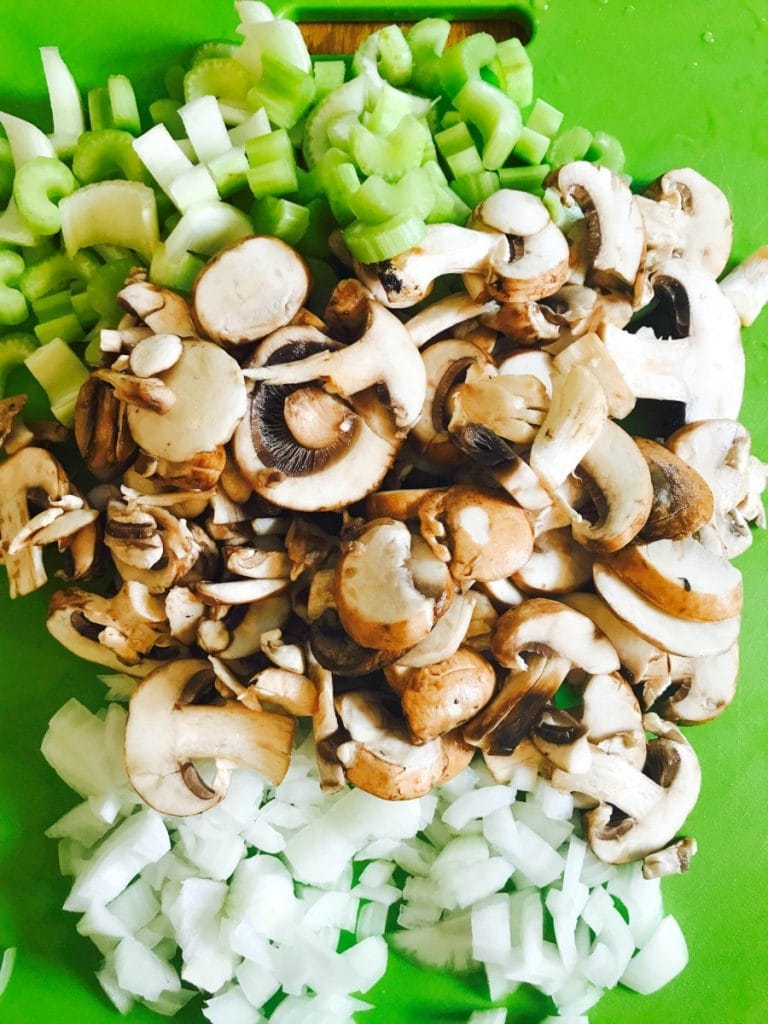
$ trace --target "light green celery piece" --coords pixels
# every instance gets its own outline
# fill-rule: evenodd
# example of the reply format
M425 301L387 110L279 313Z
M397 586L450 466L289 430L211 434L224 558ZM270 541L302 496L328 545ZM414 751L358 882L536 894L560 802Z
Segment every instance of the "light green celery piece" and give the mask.
M440 60L449 36L451 27L448 21L438 18L426 18L415 23L409 30L406 38L412 54L413 61L411 79L411 86L418 92L431 97L437 97L442 89L440 73Z
M230 147L226 152L208 162L208 169L214 181L220 196L225 198L247 184L247 176L249 165L243 144Z
M164 125L158 124L135 139L132 144L141 161L163 191L167 193L172 183L194 166L191 161Z
M13 182L15 171L12 154L7 139L0 138L0 205L5 206L12 195L13 186Z
M464 175L450 182L450 186L456 193L470 208L474 207L499 189L499 176L495 171L485 170L480 172Z
M360 117L365 109L371 85L366 77L356 77L345 83L316 104L308 114L305 123L302 150L308 169L314 168L321 156L330 146L328 139L328 127L336 119L347 114L353 114Z
M109 96L113 127L125 130L137 136L141 131L140 118L134 89L129 79L123 75L113 75L108 78L107 88Z
M248 91L248 104L253 109L263 107L266 111L270 121L279 128L290 128L297 124L307 111L315 96L315 81L312 75L278 59L266 52L262 58L262 76Z
M136 252L149 263L154 248L159 242L157 206L154 192L150 187L138 182L114 180L87 185L61 200L59 208L64 246L68 254L73 255L83 248L101 244L119 245Z
M378 36L378 67L383 78L394 86L402 86L408 84L412 75L413 58L411 50L402 31L399 26L394 24L384 27L374 34Z
M369 225L356 221L343 230L344 241L353 257L362 263L373 263L391 259L417 245L425 238L427 229L423 219L405 214L398 214L380 224Z
M552 142L548 153L549 161L554 168L584 158L593 140L593 134L587 129L580 126L574 126L560 133Z
M410 95L385 82L375 95L375 101L372 109L364 114L361 120L369 130L376 134L385 135L396 130L403 117L412 113L412 103Z
M221 250L252 233L252 225L245 213L233 206L220 202L200 203L186 211L165 241L165 251L169 260L183 257L187 253L203 256L213 256Z
M313 171L306 171L297 166L297 190L295 196L299 203L306 205L312 200L324 195L323 188L319 178L317 168Z
M88 329L94 325L98 319L98 315L90 303L86 292L71 293L70 303L72 309L83 329Z
M55 158L56 154L53 146L47 135L34 125L18 117L4 112L0 112L0 123L5 130L16 170L25 163L38 157L46 157Z
M454 176L481 171L483 166L481 158L465 121L460 121L452 126L441 131L434 136L434 142Z
M18 287L22 275L25 269L24 259L17 253L10 251L0 251L0 324L7 326L15 326L23 322L28 317L28 308L26 299Z
M347 153L336 149L328 149L316 167L314 173L321 184L336 219L342 225L348 225L355 217L350 207L350 200L360 187L360 182L357 170Z
M112 114L108 90L106 86L101 86L90 89L87 95L88 119L91 130L96 131L113 127Z
M33 232L18 210L12 195L6 208L0 215L0 245L5 245L25 247L32 247L37 245L40 240Z
M346 72L346 66L343 60L315 60L313 62L313 74L315 81L315 94L317 102L333 91L344 83Z
M252 138L267 134L272 130L265 110L261 108L248 115L244 121L230 129L228 133L230 141L233 146L243 145Z
M233 56L249 73L252 78L257 78L262 72L263 57L267 55L309 74L312 69L311 58L299 26L293 22L286 19L275 19L273 15L270 19L244 22L239 29L243 37L241 45L236 49Z
M378 175L370 176L349 198L349 206L353 217L365 224L379 224L391 218L393 211L424 220L430 215L435 201L435 189L429 172L422 166L410 171L395 184L390 184Z
M101 337L100 339L101 330L107 328L107 325L97 321L87 335L87 344L83 353L83 361L90 367L96 368L102 366Z
M31 304L33 314L37 320L41 322L53 320L60 316L72 313L73 309L72 297L69 287L42 297Z
M16 947L11 947L4 950L0 964L0 997L4 993L11 979L15 963L16 951Z
M205 95L212 95L221 100L229 106L247 108L246 98L253 80L243 65L233 58L208 58L201 61L187 71L184 78L184 100L188 102Z
M165 126L175 140L185 136L184 126L178 112L181 105L178 101L168 98L161 98L151 103L149 107L150 116L154 124L161 124Z
M292 246L298 243L309 226L310 215L306 207L282 198L267 196L255 201L251 214L254 233L274 236Z
M586 159L592 161L608 168L616 173L622 173L625 163L625 155L622 145L616 137L603 132L596 132L586 153Z
M498 174L501 188L507 188L538 193L542 191L544 180L551 170L551 164L541 164L533 166L505 167L499 169Z
M75 176L81 184L88 184L113 178L149 182L149 176L140 158L133 145L134 137L128 132L117 129L104 129L85 132L79 137L74 153L72 168Z
M38 344L33 335L26 333L17 333L0 338L0 397L6 397L6 384L9 374L16 368L24 364L29 355L38 348Z
M457 124L464 123L460 112L454 109L448 109L441 119L440 124L442 129L449 129L456 126Z
M191 65L196 64L203 60L211 58L231 58L238 47L238 44L223 40L213 39L215 40L207 40L197 46L194 50L190 61Z
M35 234L49 236L57 233L61 227L61 219L58 207L58 201L72 193L75 189L77 184L71 171L66 164L56 158L38 157L24 163L16 172L13 195L19 213Z
M350 138L352 127L356 124L361 123L361 119L352 113L342 115L335 120L331 122L328 128L328 143L332 149L340 149L346 153L350 153ZM326 154L323 155L316 166L320 166ZM366 114L362 114L363 119L371 115Z
M269 134L252 139L245 146L246 153L250 166L247 176L248 184L256 199L266 195L283 195L296 192L298 185L293 147L285 129L280 129Z
M57 153L61 155L70 153L85 128L85 120L81 97L74 79L68 67L62 58L57 47L46 47L40 48L40 53L50 101L53 123L53 136L52 141Z
M188 138L199 161L205 163L227 151L231 146L229 135L218 102L214 96L206 95L192 100L180 108L178 112Z
M354 126L350 135L351 151L356 163L365 175L378 174L389 181L397 180L409 170L420 165L429 134L425 125L410 113L402 118L395 131L386 138L379 137L361 125Z
M500 86L509 98L513 100L521 107L526 107L532 102L534 85L533 67L525 47L518 38L510 38L497 44L496 57L491 67L499 81Z
M560 110L538 97L526 120L526 126L532 130L552 139L560 129L564 115Z
M45 345L58 338L69 344L83 341L83 328L74 311L51 320L39 323L32 329L41 345Z
M550 140L548 136L535 131L524 125L512 151L518 159L530 164L540 164L545 156L550 145Z
M440 76L443 89L448 96L454 98L470 82L479 79L482 68L490 64L497 54L497 43L489 33L475 33L459 41L444 52L440 60Z
M482 161L485 168L492 170L502 166L510 154L521 133L522 127L522 120L519 107L500 90L481 79L477 78L467 83L455 97L454 104L468 122L475 125L483 139Z
M69 285L74 281L83 279L81 271L74 261L65 253L58 250L53 253L39 260L35 263L29 264L20 279L20 289L28 302L35 302L47 295L54 293Z
M193 166L173 180L166 190L168 196L179 211L183 213L191 207L202 202L211 202L219 199L219 193L214 179L208 167L202 163Z
M437 162L433 160L422 165L422 169L428 174L433 188L434 197L432 210L426 218L426 223L437 223L448 222L463 226L466 222L471 213L470 207L450 188L446 177L442 169Z
M165 245L161 244L156 248L150 267L150 280L155 284L184 292L190 292L197 276L204 266L206 261L188 252L178 255L169 256Z
M56 337L47 344L31 352L25 359L25 365L48 395L52 413L62 424L69 427L73 426L75 405L80 388L90 374L88 368L62 339Z
M86 295L90 305L100 317L110 326L116 325L125 311L117 302L116 298L133 266L135 261L128 257L103 264L92 276L88 282L86 289Z

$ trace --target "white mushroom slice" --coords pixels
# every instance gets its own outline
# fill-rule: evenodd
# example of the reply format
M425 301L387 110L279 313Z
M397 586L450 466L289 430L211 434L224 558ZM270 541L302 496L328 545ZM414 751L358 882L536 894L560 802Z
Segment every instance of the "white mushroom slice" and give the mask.
M297 644L284 643L281 628L261 633L260 646L262 651L276 667L301 675L306 674L306 660L304 648Z
M591 760L591 749L585 733L585 727L569 712L547 705L541 712L531 731L531 741L544 756L550 765L571 772L579 772L588 770Z
M744 357L738 317L730 302L722 293L714 278L693 264L680 259L671 259L659 265L652 277L653 289L669 296L677 312L680 336L673 338L659 338L650 327L641 327L633 334L607 324L602 330L607 349L636 397L684 402L686 422L719 417L736 418L742 402L744 383Z
M729 558L734 558L750 546L752 539L747 520L741 510L749 495L752 481L750 474L750 435L744 426L734 419L715 419L693 423L679 430L668 439L668 447L686 463L699 473L710 487L714 500L713 526L722 544L724 554ZM759 490L764 486L764 481L760 481Z
M719 188L698 172L690 168L673 169L660 176L646 191L646 197L636 197L644 221L648 259L651 266L671 257L682 258L700 266L715 278L721 274L727 263L732 243L732 219L728 200Z
M246 658L261 650L261 639L264 634L284 627L291 615L292 610L290 596L287 590L285 590L246 606L243 618L229 628L229 643L221 652L221 657L229 661Z
M317 709L317 691L312 681L305 676L285 669L275 667L264 669L250 679L248 689L260 702L277 706L298 717L312 717Z
M560 336L560 327L549 318L543 305L537 301L532 300L524 302L504 302L498 307L498 311L486 314L481 318L484 325L524 345L534 345L546 341L552 341ZM482 296L482 282L479 280L476 295ZM478 275L466 275L466 279L474 279ZM476 283L472 280L473 289Z
M98 510L90 508L82 508L66 512L55 518L51 524L36 531L31 538L31 543L40 546L55 542L59 542L70 539L77 533L96 521L99 517Z
M472 424L480 424L511 443L530 444L544 419L549 403L545 388L535 376L498 375L487 379L476 379L457 386L449 395L450 417L447 427L450 433Z
M379 490L369 495L366 499L366 515L370 518L387 518L396 519L400 521L417 520L419 504L427 495L434 494L437 488L407 488L396 490Z
M165 613L168 621L171 634L183 643L188 646L194 643L198 628L206 612L206 606L194 593L190 588L181 586L174 586L168 592L165 598Z
M43 493L47 502L59 499L70 492L69 481L63 469L54 457L44 449L27 446L0 464L0 545L4 548L22 531L31 518L28 503L28 495L32 492ZM47 579L41 548L33 545L21 548L16 554L5 554L4 560L9 582L10 596L13 598L26 595L44 585Z
M197 644L206 652L210 654L221 654L229 645L231 637L225 622L217 618L204 618L198 624L196 636Z
M180 359L182 352L182 342L178 335L172 334L155 334L141 340L131 351L129 358L129 363L132 373L141 378L153 377L170 369Z
M484 271L494 250L501 247L502 253L509 249L504 234L475 230L451 224L427 225L426 237L419 245L394 258L374 264L353 263L356 275L370 291L376 300L391 308L405 308L414 305L431 293L436 278L449 274L461 274L473 271Z
M538 476L522 458L518 457L492 469L492 476L496 481L522 508L534 512L547 508L553 504L552 497L542 486Z
M431 304L409 319L406 326L414 344L421 349L428 341L461 323L482 316L493 316L499 309L499 303L493 300L480 304L475 303L466 293L463 292L446 297Z
M541 199L531 193L509 189L499 189L476 206L470 220L470 226L482 229L489 228L504 234L523 237L535 234L543 230L551 220L549 212Z
M105 543L110 549L115 567L123 579L136 581L145 585L154 593L162 593L184 577L196 563L202 550L189 524L164 508L145 505L143 499L123 506L116 502L110 504L105 533ZM123 508L119 517L116 512ZM146 561L141 564L146 553Z
M257 548L245 546L239 546L229 550L225 560L227 568L233 575L261 580L272 580L288 578L291 574L291 562L288 555L285 551L270 550L261 550Z
M688 538L676 541L661 540L646 544L640 544L625 548L610 559L611 568L649 600L669 614L699 621L717 621L737 615L741 612L743 593L741 572L727 560L709 551L695 539Z
M572 342L554 358L554 366L563 374L567 374L574 365L581 365L588 369L596 378L606 395L608 406L608 415L617 419L622 419L629 415L635 404L635 397L629 388L618 367L608 353L604 344L596 333L588 333Z
M290 579L265 579L255 578L233 580L220 583L201 582L194 585L194 590L203 602L210 605L239 605L257 602L286 590L290 584Z
M714 498L710 488L702 476L689 464L668 448L648 439L636 437L634 441L648 464L653 488L653 501L650 513L639 535L643 540L650 541L663 539L678 540L692 535L712 519L714 511Z
M445 490L434 491L423 498L418 509L420 532L438 559L449 563L451 575L459 583L477 580L506 579L526 563L531 554L533 542L532 532L524 512L505 497L470 486L456 485Z
M295 250L277 238L262 236L255 236L242 239L220 253L210 261L198 277L193 292L194 317L204 336L220 343L237 346L258 340L289 323L304 304L311 285L311 277L305 261Z
M594 581L598 591L617 616L651 643L665 651L691 657L696 657L721 653L731 647L739 637L740 617L736 616L715 622L696 622L668 614L646 599L634 588L625 582L606 565L596 561L593 568Z
M229 440L246 410L246 391L240 368L235 360L215 344L205 341L191 340L184 343L180 359L163 376L163 382L177 397L172 409L164 414L154 413L132 405L128 407L128 424L133 437L143 450L151 455L177 462L190 461L198 452L209 451Z
M452 598L453 588L447 566L434 556L421 538L413 537L404 524L390 520L375 520L364 528L363 532L348 545L336 569L336 597L340 622L349 635L360 646L386 652L400 652L416 644L427 635Z
M195 704L191 702L200 691L213 686L213 673L208 662L198 659L182 659L153 672L140 683L131 697L125 737L125 765L130 781L143 800L161 813L173 815L197 814L215 805L226 796L232 767L243 766L259 772L275 785L281 781L288 767L296 721L290 716L250 710L238 701L228 701L220 706ZM210 783L203 780L195 767L195 760L215 758L217 775Z
M307 602L307 617L310 622L319 618L325 611L336 608L335 587L336 567L319 569L312 575Z
M491 581L486 581L479 584L482 593L504 608L518 607L527 599L527 595L520 590L509 578Z
M635 198L622 178L607 168L585 161L577 161L565 165L556 172L555 182L565 205L570 206L575 201L583 211L588 234L588 256L590 268L587 278L588 282L614 290L633 290L645 248L645 236L643 220Z
M406 328L393 314L376 302L368 301L367 323L360 337L348 346L332 351L327 349L294 361L248 368L244 372L245 376L255 380L262 380L274 385L321 381L333 392L349 397L375 385L383 385L386 389L388 402L399 430L404 433L417 420L423 405L426 389L426 375L421 357ZM349 291L357 292L361 286L355 282L343 282L342 286L349 285Z
M607 419L608 409L606 395L596 378L587 368L577 365L571 368L565 377L557 378L554 383L552 399L547 415L532 445L529 464L537 476L550 491L556 490L576 468L601 435Z
M339 725L334 704L333 677L331 672L323 668L309 652L308 657L307 674L315 685L317 693L317 706L312 722L312 729L321 788L324 793L337 792L343 788L345 783L344 771L338 759L331 739L337 731Z
M686 658L675 655L669 655L669 682L675 686L669 695L663 694L658 709L665 719L687 725L697 724L710 721L724 711L731 703L736 691L739 668L739 644L735 644L721 654L695 658Z
M580 469L588 477L588 486L598 510L598 518L595 524L580 516L575 517L572 527L574 539L590 550L598 552L614 552L625 546L636 536L646 522L652 506L653 490L648 466L633 438L612 420L606 420L599 436L580 462Z
M768 301L768 246L762 246L739 264L720 282L721 290L733 305L743 326L751 326L757 318Z
M29 545L31 537L38 532L51 525L64 514L62 509L55 507L50 507L44 509L28 520L15 536L11 538L5 546L4 555L13 555L17 553L23 548Z
M547 353L539 349L526 349L514 351L507 356L498 364L498 371L499 375L527 376L525 375L536 377L542 384L547 396L551 399L553 383L554 363L552 357Z
M642 637L633 629L614 614L608 604L599 596L595 594L578 592L564 595L561 600L592 620L597 627L606 635L616 650L621 664L620 670L632 685L645 679L650 663L660 653L658 648Z
M685 837L643 858L642 874L644 879L654 879L687 872L690 867L690 863L698 849L696 840L691 837Z
M583 688L579 719L586 728L586 737L591 744L610 754L618 755L641 771L646 759L646 738L640 706L628 682L617 673L592 675Z
M551 594L564 594L582 587L591 580L593 556L574 541L571 531L568 527L546 531L538 535L534 540L532 553L526 562L514 574L512 578L515 585L524 591Z
M432 787L453 777L467 766L473 755L472 749L453 736L441 737L420 745L413 743L405 726L388 711L376 694L358 691L344 694L336 699L336 708L342 724L350 736L350 740L337 746L337 755L344 768L348 781L359 788L383 799L396 800L415 799L428 793Z
M417 644L395 662L395 667L410 668L421 668L451 658L463 642L472 619L478 595L472 593L456 595L444 615L440 617L430 632Z

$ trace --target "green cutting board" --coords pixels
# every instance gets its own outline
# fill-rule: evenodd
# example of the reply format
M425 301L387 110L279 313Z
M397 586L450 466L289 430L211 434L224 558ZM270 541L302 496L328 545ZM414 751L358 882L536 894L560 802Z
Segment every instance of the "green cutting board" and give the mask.
M567 122L615 133L625 143L628 170L643 184L669 168L690 164L719 184L732 202L735 224L734 261L768 240L768 118L768 0L676 0L554 0L533 5L532 52L538 93L566 112ZM735 702L719 721L688 732L703 764L703 794L686 830L698 837L699 851L689 875L664 881L665 905L681 922L690 948L690 963L683 975L652 997L613 991L589 1014L592 1024L764 1024L768 1020L767 835L764 799L768 790L768 746L762 676L768 663L767 599L768 534L762 533L739 562L746 578L741 683ZM58 875L55 843L44 839L43 830L75 801L40 758L39 745L50 715L72 694L95 709L103 694L93 669L79 662L49 639L43 626L47 592L12 603L0 585L0 943L18 945L17 969L0 1004L1 1024L112 1024L122 1018L105 1001L93 976L99 954L74 931L75 918L60 911L68 886ZM108 72L126 72L137 82L144 97L158 92L163 67L190 45L211 37L231 36L236 21L228 0L188 0L167 5L148 0L117 4L94 0L45 0L35 3L0 0L0 103L4 109L41 119L46 117L44 84L36 49L41 44L58 44L82 89L103 83ZM481 977L469 980L422 972L393 957L387 976L370 995L377 1008L364 1017L371 1024L463 1021L471 1010L487 1006ZM768 313L744 334L747 351L747 394L742 417L752 432L756 451L768 457ZM508 1019L515 1024L533 1024L546 1014L544 1001L527 993L514 1003ZM344 17L350 4L288 6L286 13L309 20ZM359 4L355 17L385 18L397 15L397 7ZM412 14L450 12L450 6L435 2L399 8ZM138 1009L125 1018L131 1024L157 1022L157 1016ZM465 16L486 17L492 5L467 5ZM202 1022L197 1003L177 1019Z

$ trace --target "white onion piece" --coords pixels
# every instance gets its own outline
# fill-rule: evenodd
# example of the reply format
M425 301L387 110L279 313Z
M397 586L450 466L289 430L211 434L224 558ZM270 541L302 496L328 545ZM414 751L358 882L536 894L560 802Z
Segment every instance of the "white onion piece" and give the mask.
M672 915L668 915L662 921L647 943L632 959L620 980L625 986L643 994L649 994L658 990L679 974L688 963L688 952L686 942L678 923Z

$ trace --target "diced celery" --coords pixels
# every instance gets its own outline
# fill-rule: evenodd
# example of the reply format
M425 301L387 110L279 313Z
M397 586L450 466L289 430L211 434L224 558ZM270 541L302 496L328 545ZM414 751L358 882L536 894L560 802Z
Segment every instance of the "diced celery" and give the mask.
M419 244L426 236L426 225L422 219L404 214L398 214L379 224L369 225L357 221L343 230L344 241L354 258L363 263L375 263L390 259Z
M234 146L244 145L249 139L270 133L271 127L265 109L261 108L253 113L248 115L244 121L229 130L230 143Z
M536 166L505 167L498 170L499 179L501 188L506 188L534 192L541 192L544 180L551 169L550 164L541 164Z
M150 269L150 278L153 283L180 291L187 292L191 290L197 276L205 264L204 260L188 252L178 255L168 256L165 244L160 244L154 252Z
M71 294L71 306L84 330L93 326L99 320L98 315L90 303L86 292Z
M200 203L186 211L165 241L165 254L169 260L180 259L187 253L204 256L213 256L222 249L251 234L253 226L245 213L229 204L217 201L206 203Z
M185 136L184 126L178 113L181 104L176 100L168 98L163 98L150 103L149 112L154 124L163 124L175 140Z
M89 303L99 316L111 326L116 325L125 311L117 304L116 295L124 285L125 281L135 262L130 258L123 258L102 265L89 281L86 290L87 299Z
M198 203L216 201L219 197L218 189L209 169L203 164L198 164L191 167L172 182L166 191L178 210L184 212L192 206Z
M412 113L412 105L410 96L386 83L385 82L377 92L373 108L363 116L363 122L369 130L377 134L385 135L396 130L403 117Z
M465 121L460 121L451 127L445 129L434 136L434 141L454 177L481 171L483 167L482 160Z
M66 426L72 426L74 418L74 408L80 388L89 375L89 370L62 339L54 338L48 344L33 351L25 358L25 365L46 392L49 399L53 416Z
M105 86L90 89L87 95L88 118L91 129L95 131L111 128L113 124L109 92Z
M179 116L183 124L188 138L200 162L205 163L227 151L231 145L229 135L217 101L213 96L208 95L194 99L179 109Z
M19 333L6 336L0 340L0 397L4 397L6 393L6 384L9 374L16 368L24 364L29 355L38 347L37 343L33 335L25 333Z
M61 155L71 152L78 138L86 128L81 98L77 86L71 73L56 47L42 47L40 53L51 105L53 124L53 138L56 151Z
M269 134L255 138L246 143L245 149L250 166L247 176L249 187L257 198L267 195L283 195L295 192L298 186L293 148L285 130L281 129Z
M407 84L411 78L413 59L411 50L399 26L392 23L373 34L378 36L378 67L383 78L394 86L401 86Z
M562 112L539 97L535 103L526 121L526 127L545 136L552 139L559 130L564 116Z
M350 138L352 127L356 124L361 123L361 119L355 114L350 113L341 116L330 123L327 133L328 141L331 149L339 149L349 154L351 145ZM370 117L369 113L365 113L362 118ZM318 163L318 167L322 162L322 158Z
M496 61L491 65L499 80L500 86L508 97L513 100L521 107L527 107L533 100L533 68L529 57L520 39L516 38L510 38L497 44Z
M422 169L429 174L433 190L434 197L432 210L426 218L426 223L435 223L448 222L464 226L471 212L470 207L450 188L447 180L442 170L435 161L429 161L423 165Z
M79 138L74 154L72 169L79 183L86 184L117 177L131 180L147 182L149 177L133 145L135 138L128 132L116 129L103 129L83 133Z
M141 161L162 189L166 192L175 180L194 166L164 125L158 124L134 140L132 144Z
M440 77L443 89L448 96L454 98L469 82L479 79L481 68L491 63L497 52L497 43L489 33L475 33L459 41L444 52L440 60Z
M378 174L389 181L397 180L409 170L420 165L429 133L425 125L410 113L402 118L396 130L387 138L376 136L362 125L354 125L350 137L352 155L360 169L365 175Z
M620 142L616 137L603 132L595 132L586 154L586 159L607 167L616 173L622 173L625 163L625 154Z
M58 159L47 157L36 157L18 168L14 182L13 195L18 211L34 233L47 236L55 234L60 230L61 222L57 201L71 194L76 187L76 181L68 166Z
M331 233L337 226L327 199L322 195L306 203L309 214L309 224L297 247L303 256L321 259L327 257L329 253L329 237Z
M68 343L75 343L83 340L83 330L79 320L73 311L53 320L39 323L32 328L41 345L46 345L54 339L59 338Z
M86 249L84 249L75 254L72 258L71 262L77 273L78 279L73 280L73 284L76 286L79 280L84 288L102 264L97 254L95 254Z
M62 237L67 253L72 255L83 248L99 244L116 244L135 251L149 261L153 250L159 239L156 198L151 188L139 182L114 180L87 185L61 200L59 207L62 225Z
M231 58L237 49L237 45L225 40L207 40L196 47L192 54L191 61L191 65L195 65L203 60L213 58Z
M281 239L289 245L296 245L308 228L310 217L307 208L282 198L267 196L255 201L251 216L254 231L258 234L271 235Z
M545 156L550 145L549 137L524 126L513 149L513 153L521 160L531 164L540 164Z
M520 135L522 128L522 121L519 106L500 90L478 78L467 83L455 97L454 103L466 120L477 127L483 138L482 162L484 167L492 170L502 166L511 152Z
M339 87L344 83L346 72L346 66L343 60L317 60L313 61L313 73L315 81L315 95L317 102Z
M212 95L231 106L247 108L246 98L252 83L251 76L239 61L232 58L214 58L202 59L185 74L183 86L185 102L189 102L201 96Z
M30 122L5 112L0 112L0 123L5 130L16 170L23 164L37 157L45 157L56 158L55 150L47 135Z
M458 124L465 123L460 112L452 108L445 112L440 122L443 129L449 129L456 126Z
M8 141L5 139L0 138L0 205L6 205L12 194L15 171L13 159Z
M265 52L262 58L262 76L251 88L248 93L248 103L253 108L264 107L271 122L281 128L289 128L297 124L308 109L315 96L315 81L312 75L280 61Z
M64 315L72 314L73 310L72 296L69 288L65 288L57 292L42 297L31 304L33 313L36 319L41 322L52 320Z
M20 280L20 288L27 301L33 302L45 296L58 291L72 282L81 278L81 273L71 258L62 252L58 251L34 263L28 264Z
M471 209L498 190L499 186L499 176L495 171L485 170L478 173L465 175L450 182L450 186Z
M415 23L410 29L407 35L407 41L412 53L413 62L411 78L411 86L426 96L434 97L440 94L442 87L440 72L440 60L449 36L451 27L448 21L438 18L426 18Z
M257 77L261 74L264 55L274 58L307 74L312 70L311 58L299 26L288 19L275 19L268 7L262 5L270 17L243 23L239 30L243 37L242 44L237 49L234 56L253 77Z
M225 198L247 184L247 174L249 167L244 145L231 146L231 148L208 163L208 169L215 183L221 197Z
M25 321L28 315L28 309L26 299L18 286L25 269L24 259L17 253L10 251L0 251L0 324L7 326L15 326Z
M392 211L424 220L429 216L434 204L435 192L430 175L422 166L410 171L394 185L389 183L379 176L370 176L349 199L349 207L353 217L366 224L380 224L392 217Z
M112 120L112 125L116 128L125 130L137 136L141 131L141 123L136 98L133 87L129 79L123 75L113 75L108 78L108 89Z
M321 100L309 113L304 124L304 138L302 148L307 167L311 170L329 146L328 135L328 127L338 117L351 113L359 117L365 109L369 86L366 77L357 77L344 84Z
M360 183L356 167L345 153L336 149L329 149L315 168L315 173L323 188L336 220L343 226L355 219L350 206L350 199L359 188Z
M580 126L574 126L558 135L552 142L548 153L549 161L555 168L571 162L584 158L592 142L592 132Z

